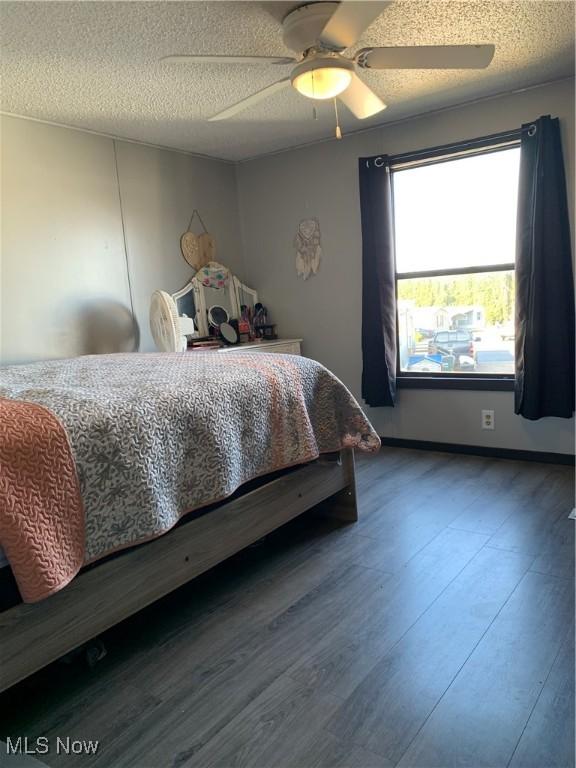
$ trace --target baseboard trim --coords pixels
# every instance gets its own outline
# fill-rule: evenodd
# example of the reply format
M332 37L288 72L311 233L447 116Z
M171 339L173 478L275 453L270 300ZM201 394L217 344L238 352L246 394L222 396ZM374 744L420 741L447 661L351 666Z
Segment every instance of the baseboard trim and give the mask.
M575 466L575 456L571 454L565 454L549 452L531 451L493 447L478 446L463 444L457 444L386 437L380 437L383 446L409 448L421 450L436 451L507 459Z

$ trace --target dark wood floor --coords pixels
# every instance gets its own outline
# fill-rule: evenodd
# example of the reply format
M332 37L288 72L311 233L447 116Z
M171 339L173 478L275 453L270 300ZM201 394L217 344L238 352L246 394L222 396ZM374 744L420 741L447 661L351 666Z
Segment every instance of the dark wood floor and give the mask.
M574 522L568 519L574 496L573 471L567 467L385 448L378 457L359 459L360 522L344 526L308 515L105 634L108 655L92 670L80 658L55 664L0 697L3 712L1 737L21 735L101 740L96 757L48 754L41 759L50 766L153 767L337 768L439 767L541 768L574 766Z

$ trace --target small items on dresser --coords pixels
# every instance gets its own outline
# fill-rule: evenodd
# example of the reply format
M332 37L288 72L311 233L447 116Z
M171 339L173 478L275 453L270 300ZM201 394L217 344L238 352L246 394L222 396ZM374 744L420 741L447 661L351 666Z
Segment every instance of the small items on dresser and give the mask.
M251 309L243 304L241 307L241 316L238 325L239 337L240 343L246 343L250 341L253 335L251 317Z
M254 334L255 338L260 338L270 340L278 338L275 331L276 325L268 322L268 309L258 302L255 306L254 323Z
M211 332L217 331L223 323L228 323L230 319L228 312L225 308L218 305L212 305L207 311L208 321Z
M191 338L188 344L187 351L193 351L215 349L219 349L222 345L220 341L215 337L209 337L205 338Z
M228 345L234 345L238 344L239 340L239 335L233 323L237 324L237 321L233 320L229 323L221 323L219 330L220 336L224 343Z
M266 308L259 302L255 304L254 321L254 329L259 328L267 324L268 317L268 313Z
M277 334L275 330L276 326L275 324L264 324L260 329L262 334L261 338L268 340L274 340L278 338Z

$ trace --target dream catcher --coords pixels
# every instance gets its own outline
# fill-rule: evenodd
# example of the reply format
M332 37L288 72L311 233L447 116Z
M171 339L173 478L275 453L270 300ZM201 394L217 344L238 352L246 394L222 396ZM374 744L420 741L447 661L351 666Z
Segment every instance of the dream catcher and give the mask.
M297 275L305 280L311 275L318 272L322 255L320 226L317 218L301 219L294 242L296 250L296 265Z

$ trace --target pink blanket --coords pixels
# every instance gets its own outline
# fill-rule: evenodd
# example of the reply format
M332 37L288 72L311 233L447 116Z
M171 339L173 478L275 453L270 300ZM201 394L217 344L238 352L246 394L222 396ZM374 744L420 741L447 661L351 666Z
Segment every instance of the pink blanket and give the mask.
M61 588L74 577L84 561L84 515L75 466L65 430L53 414L45 408L37 404L0 398L0 541L12 568L23 600L27 602L34 602L47 596Z

